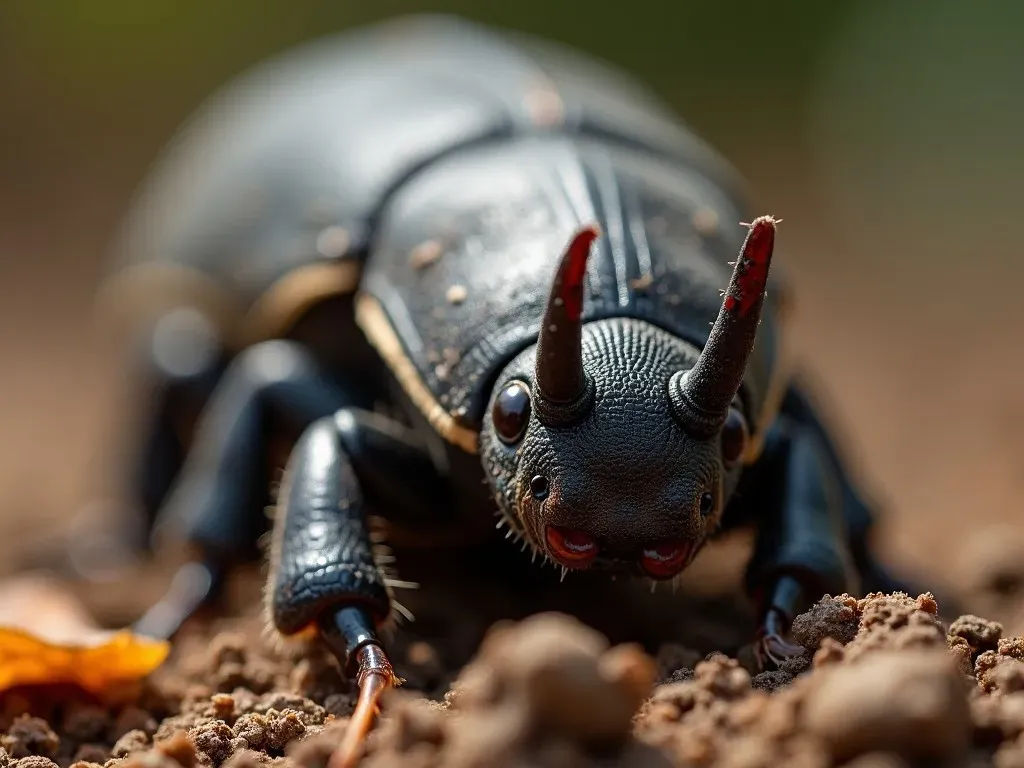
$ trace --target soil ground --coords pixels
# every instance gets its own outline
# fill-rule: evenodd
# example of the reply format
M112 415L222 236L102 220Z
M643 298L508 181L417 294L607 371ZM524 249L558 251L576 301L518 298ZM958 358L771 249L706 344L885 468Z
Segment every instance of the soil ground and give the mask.
M1003 624L968 614L944 623L930 593L826 597L796 621L792 634L805 651L776 669L759 672L747 643L750 618L743 605L722 594L659 596L622 587L600 597L583 579L561 591L527 573L515 589L485 576L469 582L452 571L403 600L418 617L388 644L403 686L385 695L385 715L368 740L363 765L417 768L428 766L694 766L999 766L1024 766L1024 638L1012 635ZM323 768L348 721L355 700L352 686L319 646L279 645L268 638L258 612L258 596L240 589L232 599L236 610L188 625L176 641L170 659L141 685L106 701L63 688L14 690L0 697L0 760L6 768L181 768L273 765L279 768Z

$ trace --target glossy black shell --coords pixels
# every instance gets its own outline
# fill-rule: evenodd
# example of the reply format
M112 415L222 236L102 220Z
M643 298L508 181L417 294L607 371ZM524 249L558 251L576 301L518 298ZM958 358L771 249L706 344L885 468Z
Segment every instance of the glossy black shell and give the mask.
M138 308L143 315L175 301L195 302L240 331L243 344L274 335L322 295L359 290L358 321L416 403L445 437L472 451L491 383L502 364L536 337L554 266L575 226L596 218L605 233L588 269L587 317L642 317L702 346L717 308L751 213L742 201L741 183L733 170L642 85L613 68L553 44L448 16L407 16L315 41L258 66L215 95L182 131L142 190L124 232L107 300L120 310ZM772 388L778 386L774 282L744 388L753 413L769 415Z

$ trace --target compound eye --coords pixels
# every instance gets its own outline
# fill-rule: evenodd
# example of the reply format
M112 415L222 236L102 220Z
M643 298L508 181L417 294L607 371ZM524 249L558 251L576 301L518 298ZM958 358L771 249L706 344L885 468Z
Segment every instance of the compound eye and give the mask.
M745 451L748 442L749 434L746 420L740 411L735 407L731 407L721 434L721 443L722 459L727 469L736 465Z
M703 517L707 517L713 511L714 505L714 496L709 492L704 492L700 498L699 507L700 513Z
M530 391L524 382L514 381L507 384L496 399L492 411L492 419L496 434L502 442L510 445L519 441L525 432L528 425L531 411L531 398Z

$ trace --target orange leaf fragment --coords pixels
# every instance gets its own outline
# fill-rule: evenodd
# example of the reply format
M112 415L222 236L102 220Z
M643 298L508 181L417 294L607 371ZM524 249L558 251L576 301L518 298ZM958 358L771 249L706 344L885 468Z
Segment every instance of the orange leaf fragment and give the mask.
M16 686L60 684L75 684L98 695L119 684L144 677L161 665L169 653L169 644L163 641L137 636L126 629L111 633L105 639L95 638L92 644L55 643L18 628L0 627L0 692Z
M137 635L128 630L106 631L96 627L80 603L47 578L23 578L0 585L0 693L14 687L65 684L72 684L99 695L123 684L141 679L159 667L169 654L170 644L165 641Z

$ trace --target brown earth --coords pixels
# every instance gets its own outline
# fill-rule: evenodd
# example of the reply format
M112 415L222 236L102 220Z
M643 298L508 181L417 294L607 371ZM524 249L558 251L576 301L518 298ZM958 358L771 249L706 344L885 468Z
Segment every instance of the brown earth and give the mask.
M690 626L693 646L664 642L651 654L635 643L612 644L604 634L562 612L543 612L490 626L475 617L488 613L497 597L478 591L473 596L423 605L434 622L401 634L390 646L404 686L385 695L385 715L369 739L363 765L403 768L434 766L733 766L1000 766L1024 766L1024 641L999 623L967 614L945 625L930 594L826 597L797 620L792 634L806 651L777 670L758 673L744 644L731 656L707 649L716 634L725 648L741 636L727 627L736 618L714 601L689 606L689 615L717 616L705 628ZM110 706L68 690L12 692L0 699L0 763L6 768L95 768L181 768L266 765L323 768L354 706L352 690L333 661L315 647L277 646L251 615L194 624L179 639L168 662L147 681L135 697ZM431 629L448 632L448 640L430 636Z
M741 538L712 547L677 593L572 574L562 582L554 569L538 569L511 546L460 558L398 556L403 576L420 585L398 595L415 617L386 641L403 687L386 695L384 716L369 741L363 765L417 768L432 766L637 766L657 768L676 766L999 766L1024 766L1024 617L1019 612L1024 581L1019 551L1004 534L1001 542L980 540L957 591L969 606L985 606L985 615L941 616L932 594L826 597L794 622L793 637L806 651L777 670L757 671L751 648L753 617L735 582L748 542ZM286 766L323 768L352 711L355 691L322 646L275 642L260 614L260 568L236 572L224 603L184 627L164 665L139 687L116 690L109 701L64 688L11 691L0 697L1 768L176 768ZM88 615L111 627L127 622L145 607L164 583L155 567L144 577L79 593ZM52 605L62 618L74 613L66 600Z

